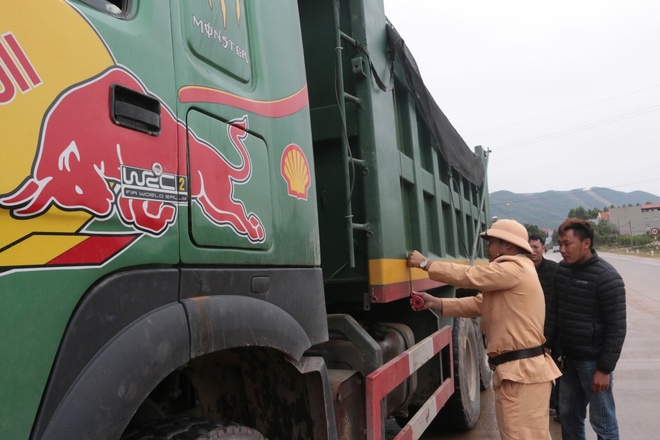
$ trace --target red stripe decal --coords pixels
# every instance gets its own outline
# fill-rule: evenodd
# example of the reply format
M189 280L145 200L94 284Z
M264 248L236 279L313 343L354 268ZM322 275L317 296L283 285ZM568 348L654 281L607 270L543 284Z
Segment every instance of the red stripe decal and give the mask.
M41 85L42 81L31 63L15 38L13 34L9 33L11 34L5 35L5 40L8 44L21 65L27 74L30 79L34 87Z
M106 261L133 242L133 241L141 235L120 235L116 236L90 236L86 239L57 257L48 262L47 265L79 265L100 264Z
M288 116L297 112L309 105L308 95L306 86L297 92L289 96L279 100L271 101L258 101L246 99L236 95L216 89L194 86L188 86L180 89L179 94L179 99L182 103L199 102L227 105L254 113L262 116L274 118Z
M370 285L372 303L386 303L410 296L411 286L410 281L402 282L384 285ZM412 283L413 290L418 291L423 291L443 286L447 284L438 282L426 278L424 279L414 280Z
M8 52L5 48L4 45L0 44L0 60L2 60L9 71L11 76L16 82L21 91L24 92L28 91L30 87L23 75L20 71L16 65Z

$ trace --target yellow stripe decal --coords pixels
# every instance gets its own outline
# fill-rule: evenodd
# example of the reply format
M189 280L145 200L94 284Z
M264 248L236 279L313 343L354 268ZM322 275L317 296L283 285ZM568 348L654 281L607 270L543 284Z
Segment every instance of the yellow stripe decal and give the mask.
M428 278L428 274L424 271L420 269L412 269L408 267L405 259L376 259L374 260L369 260L369 274L370 278L369 282L371 286L380 285L386 285L404 282L419 280ZM439 261L467 265L469 265L469 260L464 259L450 260L443 259ZM475 260L474 265L483 265L488 264L488 260Z
M82 242L88 238L88 236L74 235L34 235L6 250L0 254L0 267L5 266L37 266L44 265L59 255Z

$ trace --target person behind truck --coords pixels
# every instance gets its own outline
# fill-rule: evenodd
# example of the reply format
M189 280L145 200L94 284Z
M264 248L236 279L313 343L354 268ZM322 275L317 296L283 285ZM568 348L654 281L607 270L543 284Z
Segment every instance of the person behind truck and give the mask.
M544 258L543 255L547 251L544 238L538 235L530 235L528 242L532 250L532 254L527 254L534 264L545 297L546 313L546 320L550 300L553 293L553 283L556 270L558 263ZM560 414L558 402L558 398L560 378L557 378L552 388L550 400L550 416L553 416L555 421L560 421ZM559 350L552 351L552 357L558 364L560 354Z
M490 263L484 266L469 266L439 261L431 261L417 251L412 251L408 258L408 266L424 269L431 279L458 287L482 291L477 296L461 298L439 298L423 292L416 292L425 302L419 310L434 309L443 316L456 317L481 317L481 329L487 340L486 348L489 358L489 363L494 370L493 381L495 392L496 418L502 440L528 439L550 440L549 423L549 403L552 381L561 375L553 360L545 353L543 328L545 316L545 303L542 289L532 261L524 255L532 253L525 227L515 220L501 219L480 236L488 241L486 249Z
M550 305L546 324L547 346L554 351L557 347L561 350L563 374L559 397L561 412L562 436L564 440L585 440L585 419L588 405L591 425L600 440L619 440L619 434L614 402L612 373L620 356L626 333L626 306L624 281L614 267L600 258L594 248L594 232L589 222L569 217L558 228L560 250L563 260L559 263L555 277L554 292Z

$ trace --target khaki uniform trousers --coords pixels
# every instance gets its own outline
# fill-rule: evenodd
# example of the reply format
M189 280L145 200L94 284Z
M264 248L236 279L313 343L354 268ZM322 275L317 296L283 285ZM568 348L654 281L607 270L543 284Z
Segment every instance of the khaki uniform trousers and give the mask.
M525 384L502 379L501 385L495 391L496 416L501 438L501 440L551 440L549 429L549 401L552 385L552 381L540 383Z

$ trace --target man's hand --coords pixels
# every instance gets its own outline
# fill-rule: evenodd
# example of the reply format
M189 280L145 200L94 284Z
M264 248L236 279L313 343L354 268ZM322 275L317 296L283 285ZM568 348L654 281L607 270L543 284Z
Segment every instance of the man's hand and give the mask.
M433 309L437 310L442 315L442 300L426 293L422 292L413 291L412 293L421 297L424 302L421 307L415 307L413 304L413 299L411 296L411 308L415 311L425 310L429 309Z
M408 266L411 267L419 268L421 263L426 259L423 254L415 250L414 250L412 251L411 251L408 257L407 262Z
M610 378L610 374L607 374L600 371L596 371L595 375L594 375L591 388L592 392L599 392L604 391L609 389Z

